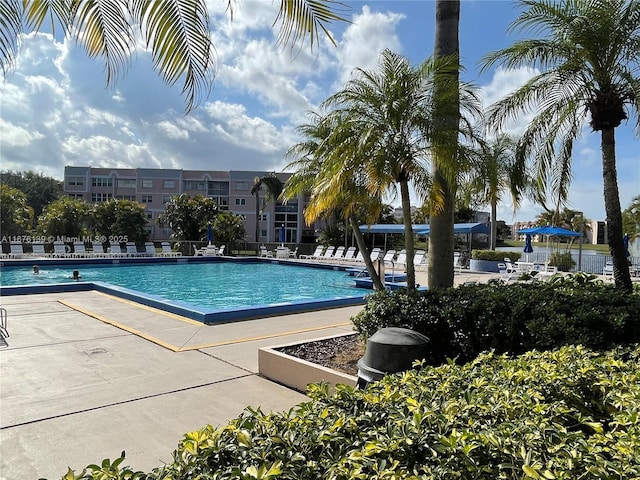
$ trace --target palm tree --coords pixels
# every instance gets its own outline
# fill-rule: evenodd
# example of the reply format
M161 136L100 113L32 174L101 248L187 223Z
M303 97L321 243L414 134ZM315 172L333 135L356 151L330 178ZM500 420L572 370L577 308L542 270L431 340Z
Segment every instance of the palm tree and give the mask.
M152 54L154 68L166 83L173 85L183 80L182 92L186 95L186 112L191 111L209 93L217 72L215 50L210 38L210 25L206 0L104 0L82 1L56 0L9 0L0 2L0 66L5 76L12 67L18 54L22 35L31 31L40 31L46 19L51 25L82 44L90 58L103 57L108 85L112 85L128 66L139 34ZM342 5L331 0L302 0L281 2L276 22L280 24L279 44L288 45L302 45L308 37L311 49L317 43L320 30L336 45L326 25L334 21L346 21L335 13ZM228 10L233 19L234 0L227 0Z
M517 41L508 48L486 55L483 60L484 68L499 63L509 68L523 66L537 66L542 71L491 108L489 121L499 129L511 118L537 105L538 111L519 142L519 155L533 159L539 181L551 178L557 206L565 202L571 177L571 156L574 142L579 136L587 117L592 130L600 132L604 183L604 200L609 236L609 247L613 262L615 285L631 293L632 285L623 242L622 219L616 171L615 130L630 114L636 116L636 125L640 130L640 74L638 53L640 46L640 3L636 0L524 0L519 3L526 9L509 28L546 34L545 38Z
M311 123L299 126L296 131L304 140L290 148L286 155L295 159L285 168L296 170L284 185L283 198L289 199L303 193L312 195L304 213L306 222L311 224L323 216L329 216L337 213L341 214L351 227L358 247L362 254L365 265L376 290L383 290L384 286L380 277L375 269L357 219L364 214L367 221L373 222L378 217L383 208L381 198L368 194L358 159L343 148L346 144L341 136L347 132L346 128L338 129L335 124L344 121L336 114L327 116L314 112L310 112Z
M433 159L430 167L434 185L431 196L429 248L428 253L428 284L430 289L453 287L454 271L453 259L454 255L454 234L453 230L458 170L458 126L460 121L459 88L459 40L458 36L460 12L460 0L436 0L436 27L434 49L434 57L436 61L446 61L448 68L440 70L435 77L434 94L435 99L434 124Z
M259 223L260 213L260 202L259 195L263 186L266 187L265 203L272 199L277 200L283 189L283 183L274 173L261 177L255 177L253 186L250 193L255 196L256 223L255 228L255 240L257 244L259 242L260 222Z
M515 211L518 205L520 197L526 185L526 166L522 160L516 156L516 140L504 133L491 140L481 144L475 163L470 172L468 184L463 186L468 196L473 196L479 204L489 204L491 209L491 224L490 249L495 251L497 232L497 205L502 199L505 191L510 191Z

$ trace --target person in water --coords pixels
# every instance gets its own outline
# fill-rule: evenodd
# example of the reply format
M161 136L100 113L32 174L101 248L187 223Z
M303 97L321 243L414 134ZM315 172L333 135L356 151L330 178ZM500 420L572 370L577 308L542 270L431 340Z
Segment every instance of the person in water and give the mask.
M74 270L69 278L73 279L74 280L79 280L81 277L78 270Z
M33 274L36 275L40 273L40 270L38 265L34 265L33 268Z

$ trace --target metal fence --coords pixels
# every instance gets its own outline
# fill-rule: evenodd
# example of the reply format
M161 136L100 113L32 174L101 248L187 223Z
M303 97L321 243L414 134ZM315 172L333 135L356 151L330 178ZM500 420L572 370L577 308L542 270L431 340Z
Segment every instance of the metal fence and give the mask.
M571 271L576 273L580 262L582 272L601 275L607 261L611 261L611 256L605 255L582 254L581 259L579 259L579 254L572 252L571 254L572 258L575 263ZM544 264L548 259L548 254L544 253L535 253L523 254L524 255L520 258L529 262ZM632 257L629 257L629 261L634 265L640 264L640 257Z

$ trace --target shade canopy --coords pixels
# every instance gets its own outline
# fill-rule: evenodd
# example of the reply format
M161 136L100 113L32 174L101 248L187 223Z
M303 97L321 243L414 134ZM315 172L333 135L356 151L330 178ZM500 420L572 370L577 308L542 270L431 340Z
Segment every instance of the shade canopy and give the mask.
M364 233L403 234L405 231L404 224L374 224L372 225L360 225L360 230ZM490 234L490 228L488 225L481 223L456 223L454 226L454 233L473 233ZM414 234L424 235L428 235L431 227L427 224L414 224L412 226Z
M520 230L516 233L520 234L541 235L554 236L579 237L581 233L559 227L549 226L544 226L542 227L534 227Z

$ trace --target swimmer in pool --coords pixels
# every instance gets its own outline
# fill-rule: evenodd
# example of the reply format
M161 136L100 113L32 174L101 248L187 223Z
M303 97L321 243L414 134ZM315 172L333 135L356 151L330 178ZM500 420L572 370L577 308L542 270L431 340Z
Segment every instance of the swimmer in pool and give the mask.
M34 275L38 275L40 272L39 266L35 265L33 267L33 273Z
M74 270L69 278L75 280L79 280L81 277L78 270Z

